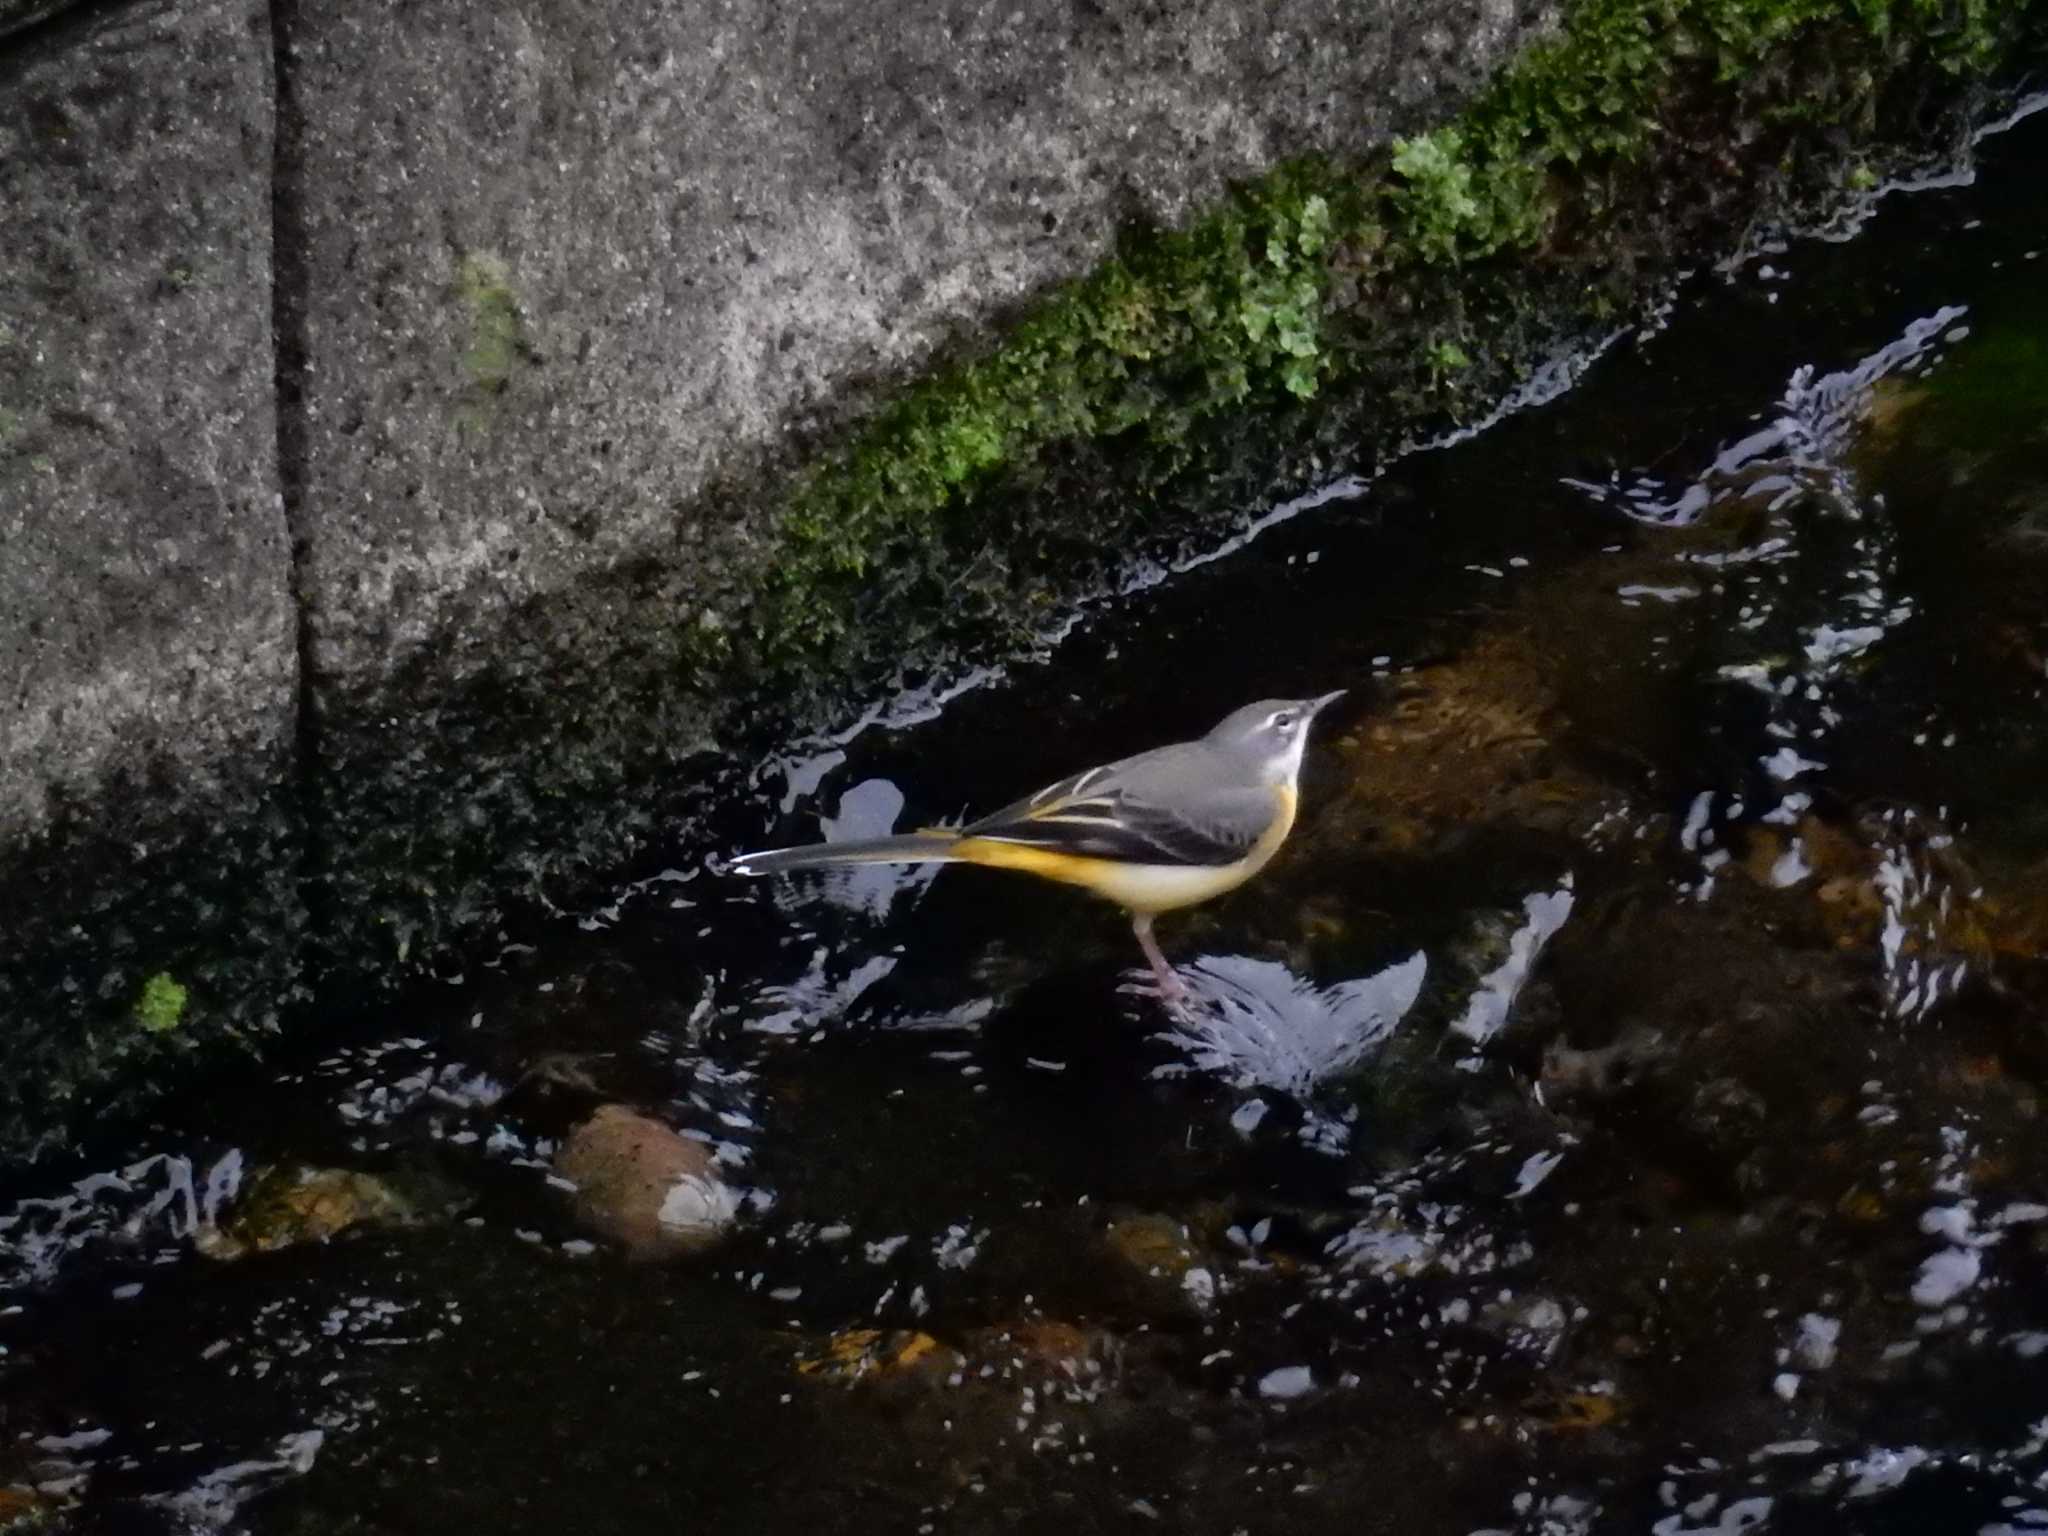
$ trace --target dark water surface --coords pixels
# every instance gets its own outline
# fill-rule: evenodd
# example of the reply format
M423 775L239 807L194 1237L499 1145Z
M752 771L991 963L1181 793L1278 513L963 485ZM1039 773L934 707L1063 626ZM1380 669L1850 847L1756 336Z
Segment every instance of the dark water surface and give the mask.
M74 1176L34 1169L0 1200L0 1514L85 1530L434 1531L1997 1532L2048 1528L2048 113L1989 142L1978 182L1888 198L1854 241L1801 240L1691 285L1656 332L1621 341L1563 397L1329 496L1245 546L1094 612L1044 659L902 724L781 764L659 875L459 981L420 985L274 1084L227 1086ZM1082 765L1197 732L1246 699L1353 689L1318 731L1294 841L1252 886L1161 928L1196 997L1178 1024L1141 991L1124 922L1072 893L973 869L750 883L720 873L734 847L916 826L996 804ZM671 1223L563 1149L603 1105L608 1167L637 1170ZM697 1252L673 1253L682 1219L726 1229Z

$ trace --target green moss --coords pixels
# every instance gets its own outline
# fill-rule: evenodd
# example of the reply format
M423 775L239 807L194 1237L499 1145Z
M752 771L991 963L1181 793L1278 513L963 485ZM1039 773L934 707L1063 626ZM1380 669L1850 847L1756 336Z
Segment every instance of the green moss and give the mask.
M1052 294L989 355L955 365L911 390L801 485L783 517L775 567L765 575L744 629L754 667L783 675L834 664L865 609L897 590L940 595L958 587L943 562L961 510L984 488L1075 442L1123 440L1165 467L1218 414L1314 396L1332 380L1369 372L1403 411L1455 410L1482 389L1456 285L1505 258L1544 260L1566 229L1582 249L1607 216L1632 165L1671 153L1688 115L1725 134L1738 112L1760 122L1789 106L1820 122L1859 124L1870 114L1878 80L1907 60L1951 74L1983 72L2003 56L2021 0L1576 0L1556 37L1525 50L1457 120L1356 165L1314 159L1281 166L1187 229L1127 240L1117 257L1089 277ZM1383 313L1443 311L1411 338L1409 359L1388 358ZM1607 320L1628 301L1595 269L1578 300L1585 317ZM492 357L504 355L507 319Z
M1545 182L1538 169L1518 156L1476 153L1455 124L1416 138L1397 141L1391 159L1387 197L1406 251L1425 263L1456 263L1492 254L1504 246L1532 243L1546 229L1555 207L1545 197Z
M170 1033L178 1027L183 1018L188 999L188 990L168 974L159 972L147 978L133 1012L137 1021L147 1032L160 1035Z
M1433 375L1444 376L1469 368L1472 364L1472 358L1458 342L1446 339L1432 343L1429 354L1430 367Z
M872 577L878 566L928 539L934 521L984 477L1057 441L1139 432L1169 444L1203 418L1266 390L1310 398L1333 365L1324 329L1336 231L1358 237L1364 222L1357 207L1338 209L1345 190L1325 165L1306 163L1282 169L1188 232L1130 242L1122 256L1088 279L1052 297L991 357L957 368L915 389L882 416L851 451L804 484L784 521L782 558L752 619L751 638L775 659L833 646L844 634L846 615L836 596Z
M487 253L470 253L458 264L454 291L467 316L467 342L459 361L469 384L469 398L460 414L464 426L482 426L496 397L505 393L522 368L537 360L528 338L523 310L503 259Z

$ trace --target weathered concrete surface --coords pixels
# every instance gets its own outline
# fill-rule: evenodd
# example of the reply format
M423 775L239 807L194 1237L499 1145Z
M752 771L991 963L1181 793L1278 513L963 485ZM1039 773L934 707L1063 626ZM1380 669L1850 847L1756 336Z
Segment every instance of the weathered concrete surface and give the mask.
M527 0L507 5L294 5L286 14L288 139L305 231L303 271L284 279L303 334L304 457L296 466L323 766L334 907L383 923L401 951L552 863L613 861L636 830L618 790L659 782L705 734L685 680L692 625L724 626L772 546L772 504L760 489L948 344L1049 282L1088 270L1133 221L1175 222L1238 177L1309 150L1353 151L1450 107L1536 26L1542 9L1508 0L1290 0L1260 6L1217 0L1169 9L930 0L881 12L858 0L812 0L800 6ZM572 828L558 812L593 796L610 808ZM414 874L452 869L464 877L409 889Z
M912 371L945 340L1051 280L1086 271L1132 218L1172 223L1235 177L1311 149L1354 150L1382 139L1425 102L1441 113L1528 33L1537 9L1506 1L1212 1L1166 10L929 0L880 12L858 0L816 0L782 11L739 0L707 5L624 0L529 0L509 5L301 6L288 29L305 190L306 441L304 510L318 667L338 679L385 673L417 645L489 648L492 624L520 600L637 556L677 557L678 507L710 486L784 459L803 431L859 412L872 396L854 381ZM746 537L712 520L691 535L710 544Z
M116 1018L142 989L142 964L169 970L245 941L275 919L250 913L270 903L289 907L293 856L259 833L253 868L236 865L268 794L286 774L295 721L296 667L289 548L278 498L269 285L270 46L261 0L190 0L73 17L0 60L0 639L0 1003L9 1068L0 1106L68 1089L56 1078L30 1085L43 1061L71 1060L87 1028L108 1059L128 1051ZM197 905L172 900L171 882L198 877L214 887ZM212 1004L188 968L195 1017Z
M11 843L46 825L59 801L90 798L107 768L155 758L188 783L212 778L238 757L275 750L291 733L295 662L288 545L277 496L268 278L268 59L261 6L250 0L213 1L125 13L78 46L25 62L0 87L0 205L8 210L0 267L0 653L8 750L0 762L0 839Z

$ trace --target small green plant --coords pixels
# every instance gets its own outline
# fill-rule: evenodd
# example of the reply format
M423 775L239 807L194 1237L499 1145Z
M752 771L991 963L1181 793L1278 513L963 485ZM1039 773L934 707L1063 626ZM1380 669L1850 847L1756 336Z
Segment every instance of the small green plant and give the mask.
M1322 353L1321 326L1327 271L1319 258L1329 242L1331 217L1328 201L1320 195L1309 195L1294 215L1278 208L1272 212L1261 263L1253 264L1238 303L1238 320L1248 340L1261 355L1259 360L1274 368L1283 388L1299 399L1314 396Z
M158 972L147 979L135 1007L135 1017L144 1029L153 1034L168 1034L177 1028L183 1017L188 1000L188 990L167 973Z
M1432 383L1439 386L1450 377L1471 367L1472 360L1468 353L1455 340L1441 339L1433 343L1428 352L1428 362Z
M1482 205L1473 192L1472 170L1463 157L1463 137L1455 127L1445 127L1427 135L1396 141L1391 163L1393 170L1407 185L1395 194L1395 203L1406 215L1417 250L1428 260L1454 261L1467 234L1484 223Z
M1428 264L1451 264L1482 259L1510 246L1527 246L1541 237L1550 217L1542 193L1543 167L1512 135L1496 133L1476 147L1457 126L1448 126L1426 135L1397 141L1390 163L1396 182L1389 190L1389 199L1413 252Z

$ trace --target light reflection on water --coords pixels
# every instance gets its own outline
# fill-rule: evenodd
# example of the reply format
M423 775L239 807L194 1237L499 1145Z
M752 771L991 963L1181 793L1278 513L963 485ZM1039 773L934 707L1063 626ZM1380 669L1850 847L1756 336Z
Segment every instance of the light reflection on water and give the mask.
M1948 304L1909 324L1902 335L1849 368L1818 376L1810 364L1793 373L1773 421L1717 452L1705 472L1678 489L1646 472L1600 485L1568 480L1598 503L1659 527L1686 527L1735 503L1762 507L1763 519L1747 545L1732 551L1681 551L1679 561L1712 574L1710 590L1731 612L1728 633L1756 637L1756 654L1722 662L1716 675L1727 684L1752 690L1762 707L1755 729L1756 769L1736 782L1700 790L1691 797L1680 841L1699 861L1689 894L1710 898L1745 822L1796 827L1815 799L1807 785L1828 770L1829 740L1850 706L1842 698L1889 637L1916 617L1913 599L1899 590L1896 538L1882 494L1864 490L1850 461L1880 383L1920 376L1939 366L1943 349L1968 339L1967 308ZM1957 893L1931 874L1909 843L1941 847L1953 839L1936 819L1908 810L1887 813L1886 821L1907 836L1883 846L1877 882L1886 906L1880 960L1888 1004L1898 1017L1921 1017L1963 985L1966 958L1941 950L1941 920ZM1794 887L1813 874L1802 839L1794 835L1770 868L1771 885ZM1840 546L1816 557L1809 546L1831 537ZM1905 950L1911 913L1913 951ZM1816 580L1817 559L1828 573Z
M1182 1008L1169 1011L1174 1025L1165 1036L1185 1058L1185 1064L1156 1069L1155 1076L1189 1068L1212 1073L1239 1088L1265 1088L1304 1097L1326 1079L1354 1067L1400 1023L1420 993L1428 966L1420 953L1377 974L1317 989L1280 963L1244 956L1206 956L1182 971L1189 995Z

